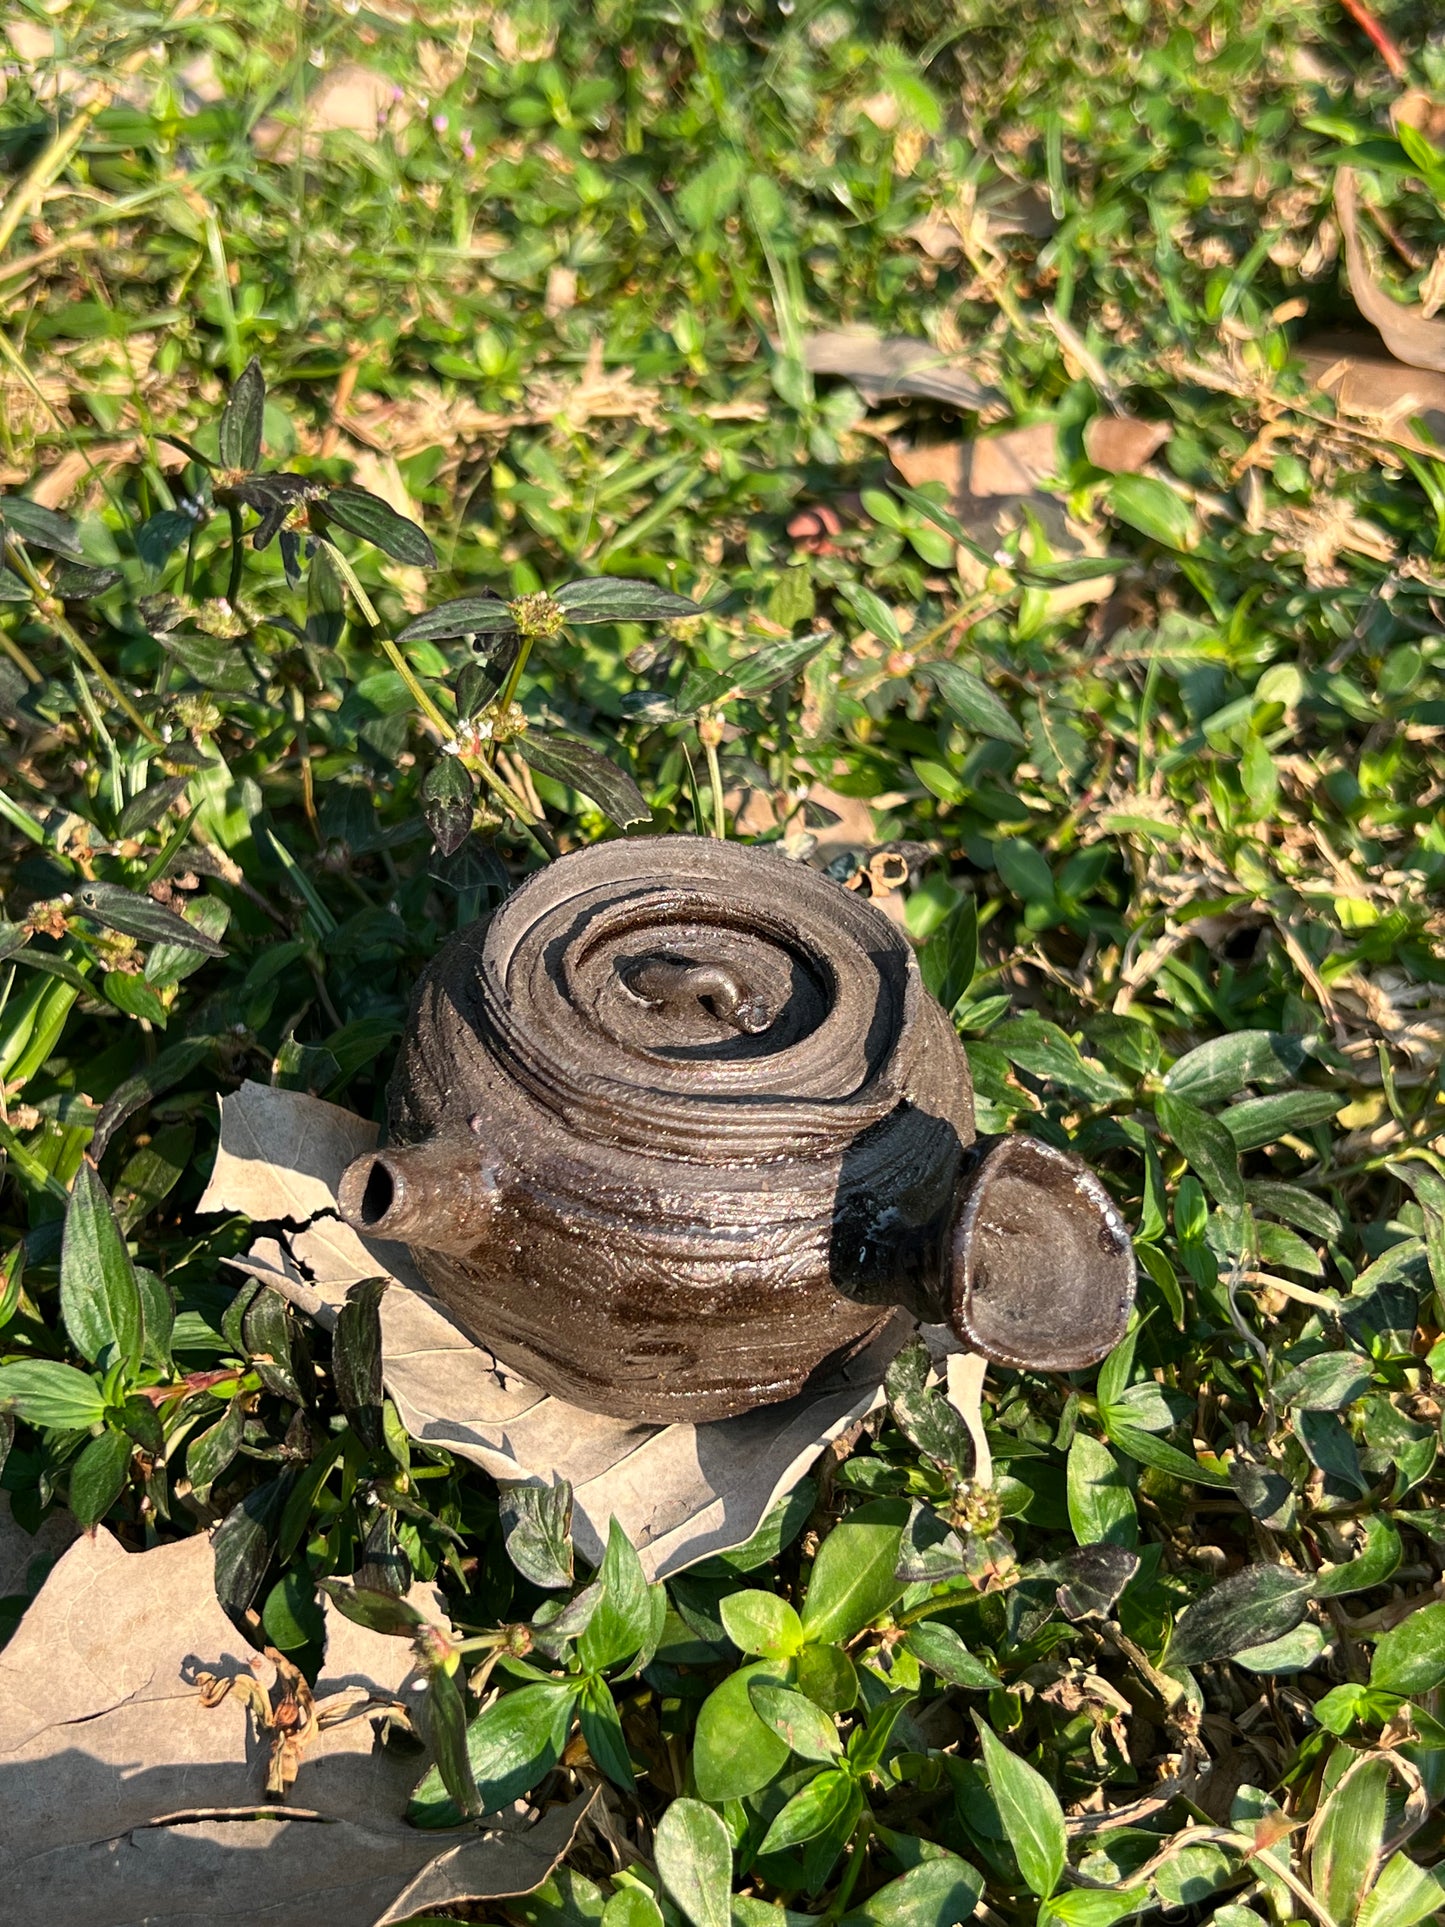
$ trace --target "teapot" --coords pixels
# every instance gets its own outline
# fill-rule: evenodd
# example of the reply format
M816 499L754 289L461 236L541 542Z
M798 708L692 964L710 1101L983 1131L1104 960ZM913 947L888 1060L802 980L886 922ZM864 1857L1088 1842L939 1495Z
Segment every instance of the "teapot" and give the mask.
M1007 1366L1069 1373L1101 1358L1121 1337L1135 1289L1131 1239L1101 1181L1077 1157L1026 1134L977 1143L969 1063L949 1017L925 989L909 938L869 900L766 847L670 835L613 840L559 858L443 948L419 982L390 1087L387 1143L348 1166L338 1194L342 1218L365 1237L406 1243L428 1288L479 1343L537 1387L591 1411L649 1424L718 1419L826 1385L901 1307L920 1321L946 1323L966 1347Z

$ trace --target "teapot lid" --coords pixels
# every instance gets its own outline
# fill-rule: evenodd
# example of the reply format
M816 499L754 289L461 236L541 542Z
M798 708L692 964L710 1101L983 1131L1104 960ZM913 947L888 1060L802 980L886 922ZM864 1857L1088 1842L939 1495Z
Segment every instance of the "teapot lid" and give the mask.
M496 1063L575 1132L652 1154L708 1162L827 1155L891 1112L905 1091L917 1049L921 980L908 939L879 910L818 872L763 848L683 836L615 840L567 855L528 880L494 915L481 952L479 1038Z

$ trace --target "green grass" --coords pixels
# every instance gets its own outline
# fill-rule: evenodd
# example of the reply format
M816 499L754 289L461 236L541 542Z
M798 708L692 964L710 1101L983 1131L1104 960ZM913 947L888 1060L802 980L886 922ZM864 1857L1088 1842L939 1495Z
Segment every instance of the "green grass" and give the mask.
M0 109L0 479L17 492L63 463L84 562L117 574L64 587L43 539L13 547L0 615L0 1069L5 1363L109 1361L61 1311L61 1225L89 1150L120 1210L131 1262L175 1301L175 1331L59 1423L16 1421L2 1482L23 1525L67 1503L137 1548L230 1519L230 1602L314 1670L318 1577L406 1570L439 1581L468 1629L529 1619L542 1595L508 1560L490 1482L431 1448L412 1447L412 1475L347 1419L294 1314L238 1302L225 1264L249 1228L194 1215L216 1139L216 1095L257 1077L377 1115L411 983L441 941L542 860L538 838L567 850L614 831L584 795L507 760L472 834L449 856L434 847L436 749L415 688L446 723L482 700L459 639L380 648L344 583L289 587L278 545L246 552L233 606L231 522L172 435L214 460L222 401L253 355L266 375L265 466L374 489L425 526L440 564L427 574L345 534L339 544L389 643L424 605L489 586L510 599L593 574L639 576L708 605L671 629L620 621L537 643L516 692L531 731L568 734L626 767L662 831L708 829L750 790L800 834L812 785L873 806L873 842L915 845L907 925L952 977L985 1130L1034 1129L1094 1161L1137 1232L1141 1325L1096 1376L989 1375L987 1411L1008 1537L971 1534L963 1575L878 1598L858 1624L828 1604L841 1562L894 1559L902 1497L957 1508L967 1469L930 1459L900 1388L772 1560L676 1581L660 1657L624 1699L636 1843L678 1796L723 1794L714 1755L757 1738L746 1706L694 1733L698 1702L735 1667L727 1595L777 1592L849 1647L863 1685L823 1849L762 1847L800 1767L725 1805L738 1888L813 1913L912 1921L917 1897L865 1898L938 1844L971 1864L940 1901L1103 1927L1133 1906L1317 1909L1336 1927L1406 1927L1430 1908L1401 1870L1358 1911L1410 1785L1413 1859L1439 1859L1445 1744L1437 1707L1441 1330L1445 1276L1445 640L1445 463L1332 413L1291 363L1299 339L1354 320L1329 227L1334 169L1351 160L1396 240L1367 238L1409 296L1445 240L1445 210L1388 129L1389 77L1341 9L1286 0L1175 6L638 5L447 15L245 6L176 21L110 4L29 13ZM1067 607L1068 558L1037 529L958 557L941 493L904 495L885 436L948 442L980 428L930 402L879 405L804 366L803 337L846 321L955 348L993 393L984 427L1055 426L1058 503L1112 560L1109 598ZM1056 1597L1073 1542L1137 1549L1140 1565L1117 1604L1070 1619ZM1118 404L1171 430L1150 475L1111 477L1088 460L1089 421ZM396 83L386 130L315 132L316 100L352 61ZM88 920L77 893L95 883L142 893L222 939L221 958L167 944L164 924ZM538 1927L598 1914L611 1863L582 1848L573 1879L513 1909ZM1164 1794L1123 1829L1072 1825L1071 1863L1116 1892L1058 1883L1056 1812L1024 1761L1076 1816ZM677 1905L715 1845L704 1810L677 1807L658 1859ZM732 665L826 629L805 667L720 704ZM1382 7L1423 88L1445 89L1428 7ZM1304 1899L1249 1854L1272 1800L1298 1825L1280 1854ZM820 546L787 533L809 504L837 509L842 529ZM936 1702L961 1665L946 1635L1001 1683ZM845 1661L787 1656L823 1702ZM601 1696L632 1652L575 1661ZM625 1776L594 1712L588 1745L602 1770ZM118 89L83 125L71 117L98 76ZM890 1689L922 1695L897 1741Z

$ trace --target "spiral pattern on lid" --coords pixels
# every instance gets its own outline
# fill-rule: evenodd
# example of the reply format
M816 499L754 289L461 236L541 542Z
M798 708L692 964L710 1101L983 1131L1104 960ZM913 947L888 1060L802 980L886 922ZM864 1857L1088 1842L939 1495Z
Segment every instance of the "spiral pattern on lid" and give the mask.
M704 1163L746 1163L834 1154L894 1109L907 1087L918 1047L921 983L908 939L873 907L817 872L766 851L692 837L620 840L578 852L533 877L495 913L482 949L475 1016L482 1044L534 1101L581 1135L659 1156Z

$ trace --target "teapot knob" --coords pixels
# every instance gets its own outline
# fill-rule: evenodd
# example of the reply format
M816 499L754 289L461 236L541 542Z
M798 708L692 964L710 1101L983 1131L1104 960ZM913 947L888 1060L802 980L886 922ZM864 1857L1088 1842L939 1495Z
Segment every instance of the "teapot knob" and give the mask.
M996 1363L1019 1369L1067 1372L1082 1369L1104 1357L1123 1337L1135 1292L1135 1262L1130 1234L1100 1179L1079 1157L1022 1134L997 1141L980 1151L962 1179L944 1254L943 1298L948 1322L965 1345Z
M618 972L624 985L639 1000L657 1009L679 1010L696 1003L705 1003L718 1018L743 1035L758 1035L767 1030L774 1019L766 1000L756 994L736 970L719 963L690 964L654 957Z

